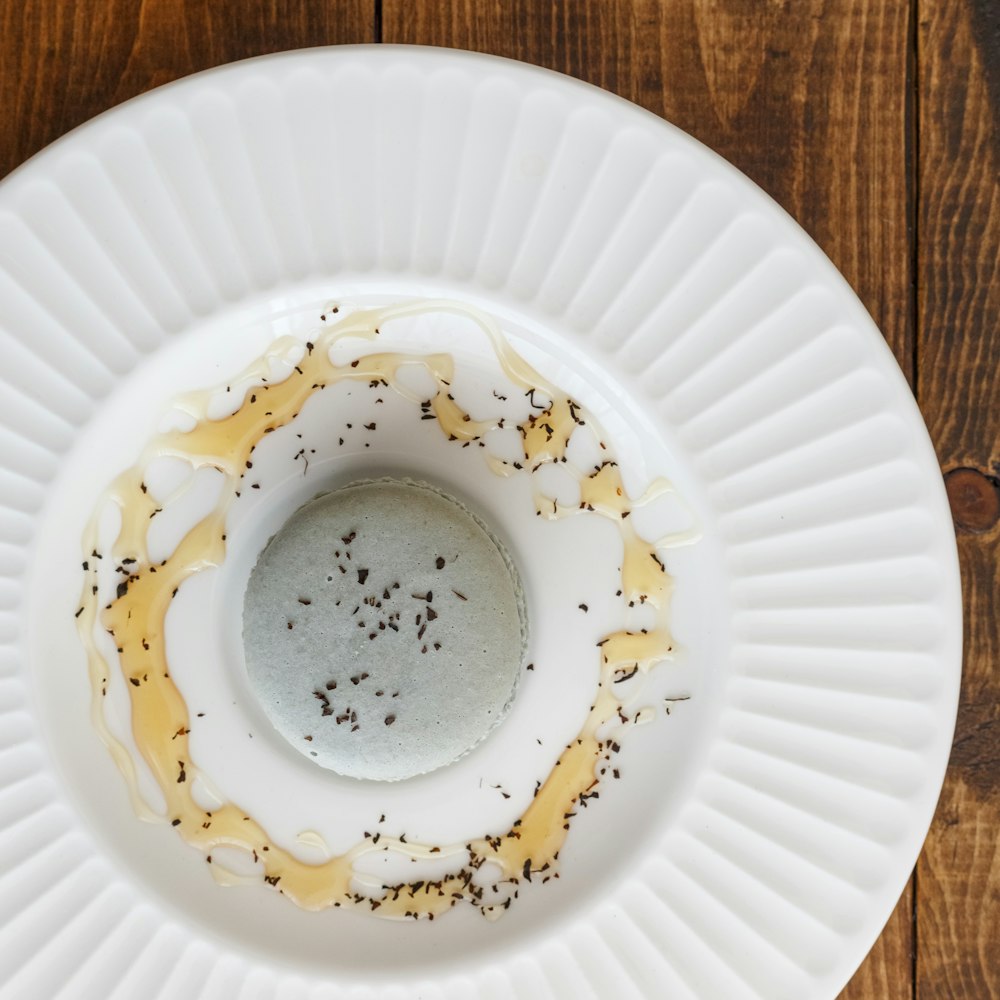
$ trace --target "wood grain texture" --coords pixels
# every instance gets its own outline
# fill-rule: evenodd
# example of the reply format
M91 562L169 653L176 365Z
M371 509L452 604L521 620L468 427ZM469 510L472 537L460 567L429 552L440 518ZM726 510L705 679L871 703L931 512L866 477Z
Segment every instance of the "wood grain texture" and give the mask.
M294 0L268 0L254 3L229 0L1 0L0 5L0 167L0 177L59 136L106 109L148 89L211 66L269 52L304 46L374 41L374 0L338 0L334 3L299 3Z
M944 469L974 470L961 474L973 496L980 493L978 510L963 503L963 491L953 490L966 613L963 687L952 760L938 812L918 868L917 998L1000 998L1000 842L1000 639L996 630L1000 606L1000 532L987 491L1000 488L1000 142L1000 12L995 5L921 1L918 37L919 117L918 397Z
M644 0L492 0L382 0L382 40L387 43L423 44L459 48L519 59L572 75L625 97L662 115L662 82L658 36L659 16L657 3Z

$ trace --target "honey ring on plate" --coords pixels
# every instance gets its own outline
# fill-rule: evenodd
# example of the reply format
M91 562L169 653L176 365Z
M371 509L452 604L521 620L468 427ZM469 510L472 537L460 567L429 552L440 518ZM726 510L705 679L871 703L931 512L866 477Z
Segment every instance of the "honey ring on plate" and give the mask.
M557 877L558 857L577 807L597 798L603 765L617 752L619 729L630 722L614 684L669 660L674 646L667 622L671 583L660 550L685 538L645 540L632 528L631 510L673 489L659 478L635 501L627 495L617 463L603 440L597 439L607 458L590 469L577 469L565 454L571 437L580 426L600 435L596 421L586 410L547 381L512 348L490 316L449 301L420 301L351 313L327 328L313 343L283 337L239 379L257 381L230 414L214 420L205 415L212 390L189 397L192 409L201 411L190 428L157 435L138 462L112 482L106 497L120 509L121 527L109 552L97 550L99 504L84 536L85 582L77 618L78 631L87 652L94 723L128 782L137 810L144 812L132 758L106 725L104 705L112 664L95 642L95 628L111 635L130 699L134 740L166 800L166 817L188 844L203 851L220 881L228 877L210 852L220 847L240 849L253 859L258 878L306 909L357 906L389 918L431 918L465 901L492 919L508 909L521 881ZM448 845L422 845L386 836L368 837L347 851L320 864L306 863L270 840L264 828L232 802L210 810L198 804L192 791L197 770L188 753L189 713L184 697L171 679L164 640L166 610L184 581L201 570L222 564L226 549L226 516L256 446L263 437L293 420L311 395L339 381L380 382L416 404L457 447L479 442L497 423L475 420L459 406L450 390L456 372L452 356L372 353L339 365L330 360L333 346L348 337L377 341L380 323L431 312L457 313L474 321L489 338L502 371L531 399L533 414L517 426L525 458L512 462L489 457L490 468L500 475L530 475L546 464L558 463L579 480L580 504L568 507L536 490L536 514L550 520L572 515L604 517L614 523L622 538L621 590L624 603L650 606L657 620L651 629L613 631L599 642L600 677L589 713L547 777L538 783L531 804L506 832ZM160 510L142 478L153 455L180 458L194 469L215 468L225 479L215 507L187 532L167 559L154 563L149 558L148 532ZM372 895L356 891L354 861L373 851L394 851L412 858L454 858L454 869L440 880L378 886ZM422 363L437 387L429 398L417 398L398 378L401 366ZM499 868L500 897L488 894L475 874L488 861ZM97 566L104 557L113 561L117 580L112 594L101 594ZM277 359L287 362L288 377L274 381L270 370Z

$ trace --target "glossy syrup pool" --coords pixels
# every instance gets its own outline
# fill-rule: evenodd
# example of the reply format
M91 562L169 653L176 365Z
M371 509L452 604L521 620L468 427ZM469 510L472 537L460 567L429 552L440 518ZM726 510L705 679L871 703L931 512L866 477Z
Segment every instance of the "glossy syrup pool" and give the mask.
M532 476L496 476L477 441L449 441L438 420L413 419L413 402L359 378L330 393L314 393L295 420L263 438L252 459L254 472L227 513L225 559L186 578L164 614L170 672L187 708L190 758L210 779L192 795L191 818L210 812L224 822L223 802L239 802L239 813L259 820L265 843L310 876L378 833L381 844L420 845L408 854L472 845L498 867L490 875L525 882L523 861L559 867L560 881L539 890L537 874L512 910L507 929L450 918L449 939L492 949L522 935L600 884L610 884L643 838L648 840L697 757L701 736L690 724L692 703L710 701L701 665L717 637L690 613L678 657L653 673L621 740L611 740L623 756L603 774L598 796L584 810L567 808L591 784L603 734L587 733L587 750L572 751L596 702L602 659L597 643L618 632L633 634L611 657L638 664L657 622L619 599L623 572L647 574L633 592L648 595L656 578L670 579L657 563L624 563L620 526L595 513L550 521L537 501L542 490ZM531 668L505 725L455 765L396 785L389 797L331 773L317 786L314 766L273 732L246 681L238 612L253 562L265 543L297 507L319 492L362 478L386 474L430 479L482 511L501 531L524 574L524 588L532 622L539 621L525 658ZM131 820L121 808L121 789L103 785L99 794L86 793L84 809L111 838L123 860L174 900L181 883L209 922L259 946L259 932L193 864L191 853ZM510 340L579 406L598 409L609 440L621 457L623 495L635 498L656 476L683 473L661 444L636 444L629 415L616 419L620 401L607 397L586 368L545 360L550 345L523 334ZM458 398L458 409L485 425L504 409L503 392L488 350L473 350L469 317L430 309L410 323L405 336L452 357L468 379L469 398ZM112 472L141 451L164 407L124 438L104 466ZM157 399L218 379L190 376L191 351L180 350ZM275 931L265 947L301 957L316 927L291 916L297 932ZM698 605L713 583L703 568L678 576L681 611ZM556 773L537 838L510 837L536 802L537 790ZM155 840L164 864L181 879L159 879L133 848L136 840ZM269 344L261 327L256 345L232 343L227 372L236 372ZM690 567L696 549L711 569L714 554L704 540L693 549L664 549L663 562ZM407 875L373 865L359 894L373 899L371 884L406 884ZM618 485L597 475L585 485L598 502L619 503ZM563 508L581 501L571 482L554 479L543 486ZM302 340L318 327L318 309L291 311ZM685 512L651 503L669 531L683 532ZM421 965L426 957L410 937L398 940L398 960ZM554 401L538 396L510 418L516 426ZM139 761L136 783L156 807L155 786ZM549 431L520 436L529 449L548 443ZM54 711L80 714L77 700L55 698ZM566 812L579 814L580 835L563 830ZM127 710L115 733L127 745L131 727ZM350 935L397 935L396 931L361 930L355 920ZM505 443L485 432L491 453L501 454ZM351 948L338 949L337 966L351 965ZM271 341L283 324L271 317L267 325ZM254 898L258 917L274 904ZM62 747L89 743L77 732ZM105 770L107 761L91 754L90 766ZM154 395L146 384L131 401ZM554 416L574 423L567 406ZM377 432L363 428L378 413ZM74 752L66 770L83 762ZM626 692L627 678L611 694Z

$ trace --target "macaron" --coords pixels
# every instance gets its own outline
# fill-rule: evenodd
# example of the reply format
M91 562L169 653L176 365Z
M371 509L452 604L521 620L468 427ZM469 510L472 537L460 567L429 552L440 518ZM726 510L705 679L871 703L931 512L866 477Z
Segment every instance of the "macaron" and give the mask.
M524 592L512 557L493 531L463 503L434 486L410 480L385 478L358 482L314 498L297 510L264 547L251 573L244 598L243 635L248 682L274 727L294 748L321 767L361 780L398 781L446 766L468 753L500 723L514 698L525 657L528 627Z

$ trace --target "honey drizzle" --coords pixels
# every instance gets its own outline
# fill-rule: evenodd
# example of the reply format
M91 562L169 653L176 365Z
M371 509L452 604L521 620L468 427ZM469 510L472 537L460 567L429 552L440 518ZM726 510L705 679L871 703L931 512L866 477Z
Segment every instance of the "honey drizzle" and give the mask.
M500 882L512 888L525 879L557 877L558 856L576 809L597 795L600 765L618 751L617 731L629 721L614 687L616 679L648 671L671 655L672 639L666 622L671 582L657 553L669 540L650 543L637 536L628 518L634 508L672 489L664 480L657 480L638 501L628 498L617 464L611 459L585 473L566 461L566 446L579 425L600 433L591 415L547 382L511 347L490 317L451 302L424 301L352 313L305 347L293 338L282 338L233 384L249 385L235 411L217 420L206 417L215 390L192 393L175 404L195 419L192 429L163 432L149 443L138 462L112 482L106 497L118 507L122 524L110 553L120 577L115 597L101 610L96 558L88 568L78 620L92 687L91 718L127 782L135 810L145 819L161 819L141 800L133 758L108 728L103 709L111 667L95 643L94 628L104 628L113 638L130 699L135 743L166 799L166 816L188 844L207 853L221 846L243 849L262 868L259 877L306 909L356 905L395 918L433 917L466 900L492 919L510 906L511 897L492 903L474 881L475 871L486 861L501 867ZM600 680L592 709L521 817L504 833L446 846L421 845L385 836L364 840L345 853L318 864L303 862L271 841L259 823L230 802L210 811L198 805L191 791L197 770L188 753L189 714L183 696L171 680L164 645L164 620L171 600L187 577L224 561L226 516L254 448L263 436L292 421L312 394L342 380L383 380L402 396L430 410L449 441L476 442L501 423L473 420L451 397L455 360L449 355L368 354L341 366L330 361L331 348L346 338L376 339L380 323L431 312L450 312L472 319L488 336L503 371L540 409L518 426L524 453L523 468L492 458L491 467L500 474L531 473L554 461L575 475L581 487L581 503L568 508L536 492L538 513L551 519L591 512L615 522L623 541L622 593L625 603L649 605L655 610L655 628L641 631L619 630L602 639ZM160 507L143 482L144 469L162 455L187 461L193 469L215 468L226 478L216 509L189 530L166 561L150 563L147 532ZM386 849L414 858L468 857L460 869L440 880L384 886L380 898L356 892L354 862L367 853ZM421 363L436 381L437 391L430 400L418 398L397 380L401 366ZM85 553L96 553L101 503L83 537ZM212 864L214 876L224 885L247 881ZM275 362L290 368L283 380L273 378ZM547 406L535 403L535 393L547 397Z

